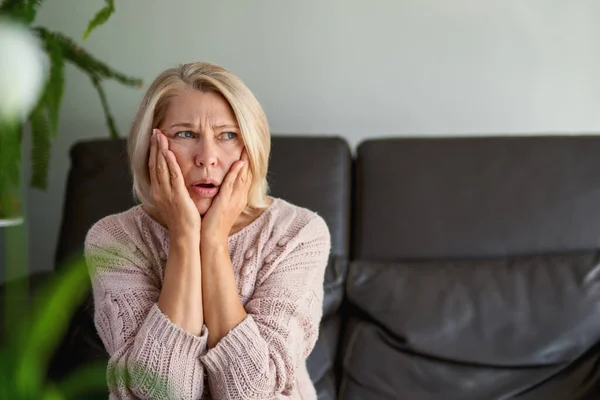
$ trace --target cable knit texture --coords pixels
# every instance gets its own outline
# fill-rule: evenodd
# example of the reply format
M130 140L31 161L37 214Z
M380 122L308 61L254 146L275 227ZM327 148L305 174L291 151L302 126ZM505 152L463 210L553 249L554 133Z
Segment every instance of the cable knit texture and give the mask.
M95 310L95 324L99 335L110 356L107 371L110 399L316 399L316 393L307 371L306 360L317 340L322 311L324 274L330 250L330 233L324 220L315 213L276 198L262 215L245 228L229 237L229 249L237 284L238 293L248 315L246 319L233 329L212 349L207 348L208 329L204 326L199 337L187 332L172 323L157 306L169 249L169 232L151 218L140 206L102 219L89 230L85 243L85 252L92 282Z

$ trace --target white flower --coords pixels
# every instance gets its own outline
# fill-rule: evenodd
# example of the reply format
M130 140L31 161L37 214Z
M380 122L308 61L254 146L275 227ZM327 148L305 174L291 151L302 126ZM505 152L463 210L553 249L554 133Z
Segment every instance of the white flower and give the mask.
M43 50L37 37L25 27L9 20L0 19L0 119L17 119L24 120L39 99L47 77L48 58Z

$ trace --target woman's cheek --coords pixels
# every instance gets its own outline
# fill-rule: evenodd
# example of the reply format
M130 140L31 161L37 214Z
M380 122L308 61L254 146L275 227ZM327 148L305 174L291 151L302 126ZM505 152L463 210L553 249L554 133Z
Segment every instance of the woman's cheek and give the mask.
M232 150L231 150L234 155L236 160L240 159L242 152L245 146L244 146L243 142L239 139L232 141L234 142L231 147Z
M181 142L181 141L174 140L169 144L169 148L175 155L179 162L180 158L184 158L188 156L193 153L194 149L194 147L190 144L185 145L187 144Z

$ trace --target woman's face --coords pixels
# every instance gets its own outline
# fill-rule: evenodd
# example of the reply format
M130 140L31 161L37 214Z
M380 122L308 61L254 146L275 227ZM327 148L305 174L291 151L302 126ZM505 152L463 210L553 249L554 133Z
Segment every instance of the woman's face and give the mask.
M186 187L200 214L204 215L209 208L232 164L240 158L244 147L239 127L232 109L224 97L217 93L191 90L176 97L171 100L164 119L159 129L167 136L169 143L169 148L175 155L181 169L185 181Z

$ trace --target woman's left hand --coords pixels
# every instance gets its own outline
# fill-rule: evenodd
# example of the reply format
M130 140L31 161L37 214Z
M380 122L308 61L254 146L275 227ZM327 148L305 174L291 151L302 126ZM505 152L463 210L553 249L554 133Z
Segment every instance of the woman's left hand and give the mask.
M249 160L246 149L243 149L240 160L234 162L222 183L219 191L205 215L202 219L201 232L201 246L207 243L226 244L231 230L241 213L247 205L248 199L248 194L251 186L252 178L249 168Z

